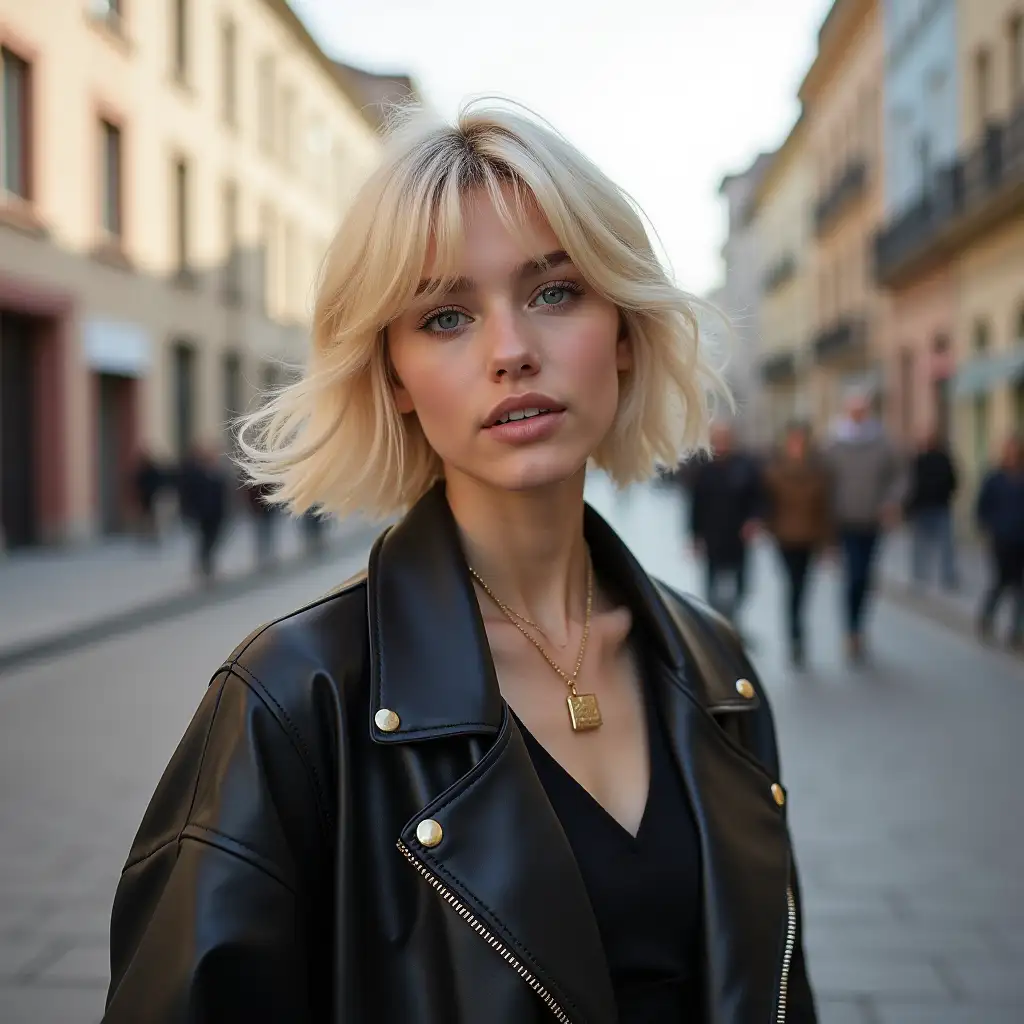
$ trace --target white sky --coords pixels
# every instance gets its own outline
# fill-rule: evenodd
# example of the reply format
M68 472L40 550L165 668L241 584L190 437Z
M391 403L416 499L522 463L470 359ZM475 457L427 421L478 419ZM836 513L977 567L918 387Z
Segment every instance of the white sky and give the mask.
M799 112L795 92L813 56L816 32L832 0L628 0L614 4L595 0L292 0L292 5L331 55L374 71L404 71L413 75L430 104L449 116L468 95L497 94L523 102L553 124L638 200L656 229L681 286L693 292L704 293L720 280L724 217L717 189L723 174L743 169L760 150L776 147Z

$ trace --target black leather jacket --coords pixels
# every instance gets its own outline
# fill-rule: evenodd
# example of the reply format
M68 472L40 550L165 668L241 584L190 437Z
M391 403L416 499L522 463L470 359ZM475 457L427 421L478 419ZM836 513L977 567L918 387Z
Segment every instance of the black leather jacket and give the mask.
M218 670L145 815L116 892L111 925L112 978L104 1021L111 1024L336 1022L340 1024L616 1024L615 1002L595 920L568 842L535 773L525 743L499 692L478 605L443 491L439 485L375 543L366 574L310 606L253 632ZM607 525L588 508L585 531L602 583L630 607L648 653L676 759L690 791L701 842L707 1021L716 1024L813 1024L815 1013L804 965L797 882L781 795L774 732L767 701L733 635L710 613L654 584ZM444 830L437 846L418 842L417 826L429 818ZM398 729L384 732L374 720L381 708L398 715Z

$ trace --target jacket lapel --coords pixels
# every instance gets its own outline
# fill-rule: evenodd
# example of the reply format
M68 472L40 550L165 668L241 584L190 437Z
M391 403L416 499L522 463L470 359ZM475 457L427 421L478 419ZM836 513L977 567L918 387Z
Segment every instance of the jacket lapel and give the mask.
M425 805L415 810L399 838L404 853L431 884L562 1020L576 1024L615 1024L618 1015L598 929L572 850L535 771L523 739L500 694L479 608L443 488L439 483L375 545L368 568L371 664L370 732L377 744L415 744L457 736L484 737L490 745L465 775L425 787ZM709 1022L769 1019L772 1015L786 929L789 849L784 817L772 797L770 777L715 720L712 713L742 713L758 706L758 698L737 693L721 650L709 661L710 643L700 643L701 664L691 658L676 598L662 595L608 525L588 507L584 526L597 570L631 611L648 647L644 663L652 666L674 753L690 793L702 848Z

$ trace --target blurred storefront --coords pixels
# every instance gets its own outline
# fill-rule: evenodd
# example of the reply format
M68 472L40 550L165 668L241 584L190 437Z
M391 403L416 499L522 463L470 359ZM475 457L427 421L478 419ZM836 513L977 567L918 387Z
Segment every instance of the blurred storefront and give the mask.
M410 94L412 84L401 76L375 76L336 64L324 55L283 0L240 0L229 9L209 4L128 5L85 2L74 20L47 4L17 4L0 25L0 436L3 544L9 547L89 537L130 523L129 467L142 448L172 465L196 442L227 444L227 421L248 406L268 366L296 366L305 361L311 282L357 181L378 157L381 103Z

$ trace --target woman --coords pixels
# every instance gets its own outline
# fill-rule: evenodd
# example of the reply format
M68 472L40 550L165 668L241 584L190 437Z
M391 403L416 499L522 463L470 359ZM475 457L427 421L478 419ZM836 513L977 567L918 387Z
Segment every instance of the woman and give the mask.
M610 1023L660 1020L814 1021L802 952L798 897L770 711L745 655L720 621L652 581L582 497L590 458L624 485L699 443L708 415L705 394L714 377L700 354L691 303L667 280L632 204L594 167L554 132L509 109L467 109L452 128L411 117L353 203L328 256L318 298L310 370L242 434L252 474L297 512L315 504L337 513L410 511L375 543L366 572L321 600L255 632L226 659L164 776L141 828L114 901L108 1022L358 1022L420 1024Z
M1024 647L1024 442L1018 437L1011 437L1005 443L1000 464L986 475L980 488L976 504L976 518L979 528L988 540L991 566L991 582L983 598L979 619L979 631L985 640L991 637L996 613L1003 594L1008 591L1012 593L1014 602L1010 615L1009 646L1019 648Z
M830 511L829 482L825 466L814 458L810 450L810 432L803 424L792 424L786 430L780 452L767 466L764 473L764 489L767 508L767 528L775 539L785 571L787 584L787 629L790 645L790 657L795 667L803 667L805 659L804 636L804 600L808 573L817 552L832 541L833 532Z

